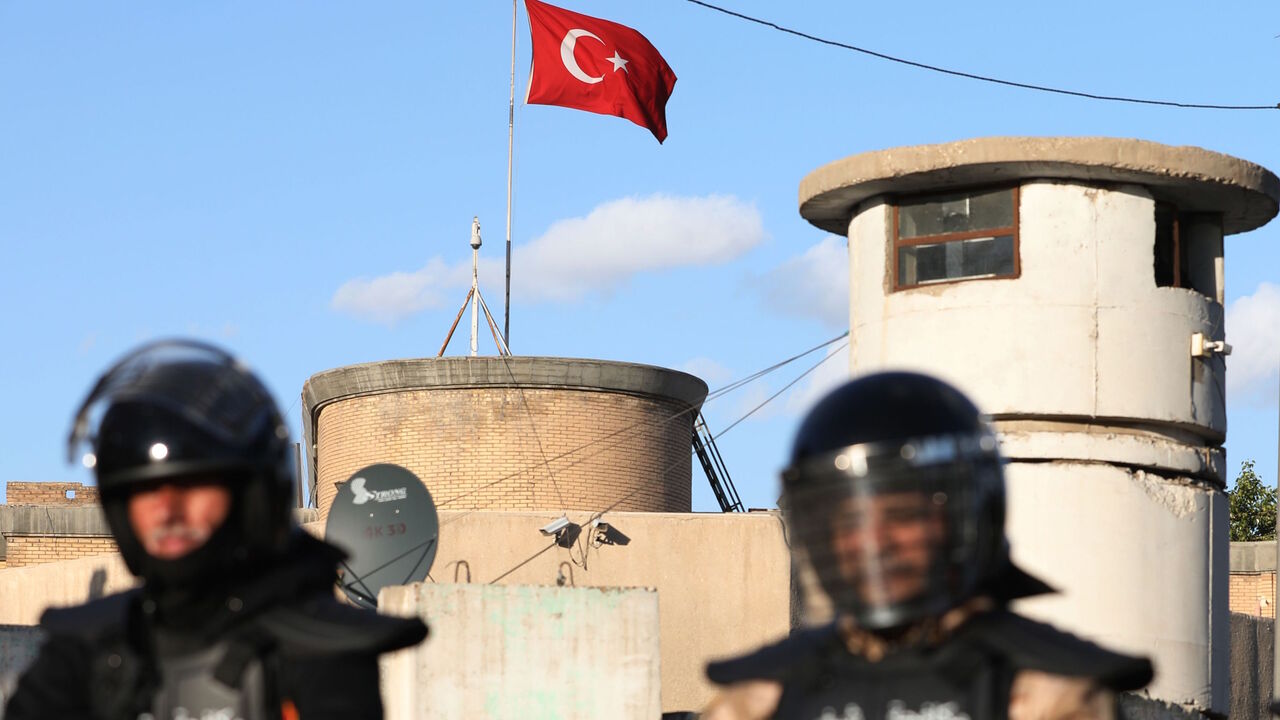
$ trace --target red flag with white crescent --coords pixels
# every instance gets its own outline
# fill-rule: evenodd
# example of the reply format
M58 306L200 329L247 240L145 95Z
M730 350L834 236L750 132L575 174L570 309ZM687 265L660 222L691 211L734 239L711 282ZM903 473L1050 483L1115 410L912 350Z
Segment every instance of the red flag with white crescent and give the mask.
M624 25L580 14L535 0L526 0L532 43L532 67L526 103L555 105L624 118L649 129L660 143L667 137L665 107L677 78L660 54L642 34Z

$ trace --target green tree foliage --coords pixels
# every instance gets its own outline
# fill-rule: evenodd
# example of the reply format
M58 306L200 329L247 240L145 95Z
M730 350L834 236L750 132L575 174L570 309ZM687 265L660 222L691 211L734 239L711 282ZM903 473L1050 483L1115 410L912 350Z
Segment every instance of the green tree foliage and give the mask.
M1243 463L1233 490L1228 491L1230 519L1230 541L1255 541L1276 539L1277 489L1266 487L1254 470L1254 460L1248 460Z

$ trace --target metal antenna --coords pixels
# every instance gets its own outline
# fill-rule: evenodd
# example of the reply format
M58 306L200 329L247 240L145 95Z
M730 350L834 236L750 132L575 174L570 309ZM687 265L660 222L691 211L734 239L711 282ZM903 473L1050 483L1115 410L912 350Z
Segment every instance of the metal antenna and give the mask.
M480 232L480 224L476 215L473 219L471 230L470 244L473 250L473 275L471 299L472 300L471 323L470 356L477 356L478 321L479 305L478 278L478 251L482 243Z

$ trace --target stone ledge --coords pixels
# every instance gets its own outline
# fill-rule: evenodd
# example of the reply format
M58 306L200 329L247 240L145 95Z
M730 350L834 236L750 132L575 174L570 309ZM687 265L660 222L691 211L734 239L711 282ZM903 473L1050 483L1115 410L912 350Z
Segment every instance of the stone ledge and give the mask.
M1269 541L1243 542L1230 542L1230 558L1229 567L1231 573L1256 573L1275 572L1277 568L1277 544L1275 540Z
M1280 210L1280 179L1266 168L1238 158L1192 146L1171 146L1135 139L1091 137L986 137L941 144L901 147L853 155L817 168L800 182L800 215L817 227L844 237L857 204L883 194L933 192L977 186L1040 180L1076 181L1085 184L1131 184L1146 187L1159 199L1171 202L1183 210L1223 213L1224 234L1240 233L1262 226Z

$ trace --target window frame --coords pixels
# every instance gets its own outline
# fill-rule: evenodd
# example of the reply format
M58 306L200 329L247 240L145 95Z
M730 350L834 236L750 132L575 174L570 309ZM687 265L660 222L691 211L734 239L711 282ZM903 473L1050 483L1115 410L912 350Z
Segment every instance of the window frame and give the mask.
M987 185L900 196L892 199L893 211L889 270L891 282L891 292L973 281L1017 279L1021 274L1020 249L1020 184L1008 185ZM901 248L919 245L932 245L981 238L995 238L1011 234L1013 242L1013 271L1009 274L986 274L906 284L899 283L899 252ZM903 203L949 196L973 194L1009 190L1012 195L1012 226L928 235L904 239L900 237L900 211Z
M1160 216L1163 211L1169 218L1170 234L1169 239L1171 284L1161 284L1159 276L1153 272L1153 280L1156 288L1174 288L1192 291L1212 301L1223 304L1224 283L1215 280L1212 294L1208 293L1201 287L1196 286L1191 275L1192 258L1187 255L1192 250L1189 237L1184 234L1184 229L1207 217L1218 226L1217 242L1222 245L1225 237L1223 213L1185 210L1176 203L1158 200L1155 204L1156 230L1153 246L1153 268L1161 255ZM1225 247L1219 247L1219 253L1225 252Z

